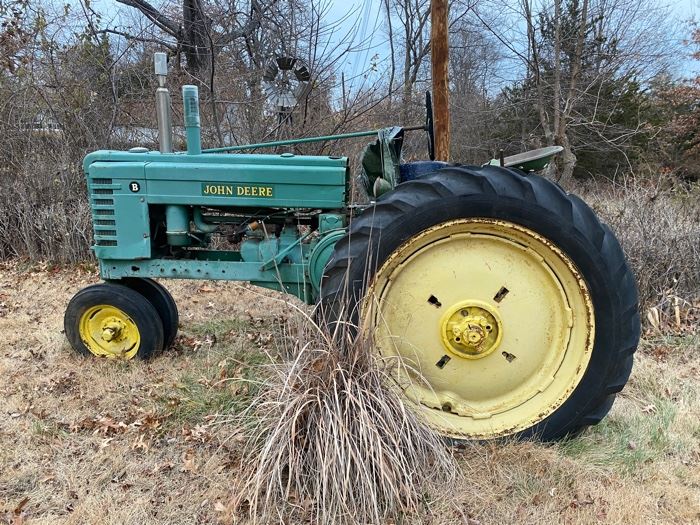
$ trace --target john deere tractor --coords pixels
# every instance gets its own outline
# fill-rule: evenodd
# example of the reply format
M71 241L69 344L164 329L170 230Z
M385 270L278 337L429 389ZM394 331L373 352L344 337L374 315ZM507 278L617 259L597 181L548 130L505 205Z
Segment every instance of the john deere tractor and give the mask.
M173 152L169 94L165 85L166 57L156 55L156 70L160 83L157 93L160 150L96 151L83 160L94 224L94 250L104 282L81 290L70 301L65 316L65 333L75 351L112 359L148 358L172 344L178 327L178 311L160 279L236 280L283 291L319 308L329 326L346 319L372 335L374 353L399 363L395 384L435 430L454 439L486 439L507 436L553 440L601 421L628 379L640 332L635 279L613 233L582 200L537 174L560 149L554 147L469 166L434 161L400 162L404 134L417 129L426 130L432 160L432 113L428 99L425 125L202 150L197 87L182 87L186 151ZM361 183L369 197L367 204L350 203L351 174L347 157L246 153L264 148L366 136L373 137L363 156Z

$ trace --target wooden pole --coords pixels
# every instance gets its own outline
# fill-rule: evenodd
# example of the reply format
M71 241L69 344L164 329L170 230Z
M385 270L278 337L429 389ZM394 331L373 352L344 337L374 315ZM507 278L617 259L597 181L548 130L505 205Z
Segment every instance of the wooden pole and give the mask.
M448 0L431 0L431 41L432 81L436 160L449 161L450 141L449 93L448 74L449 53L448 44Z

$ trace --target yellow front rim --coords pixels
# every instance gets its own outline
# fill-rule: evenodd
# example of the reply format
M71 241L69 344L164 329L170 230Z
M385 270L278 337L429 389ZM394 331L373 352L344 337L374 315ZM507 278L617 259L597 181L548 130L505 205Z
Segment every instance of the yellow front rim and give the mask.
M491 438L508 435L530 428L554 412L569 397L584 375L592 352L594 337L594 317L591 297L585 282L573 263L559 248L536 232L510 222L490 219L458 219L433 226L401 245L378 270L363 305L363 322L373 328L375 349L395 365L395 379L409 400L422 409L430 425L446 435L459 438Z
M140 334L138 328L132 319L120 309L109 305L96 305L86 310L81 317L79 327L80 336L87 349L94 355L110 358L130 359L134 357L138 351L140 343Z

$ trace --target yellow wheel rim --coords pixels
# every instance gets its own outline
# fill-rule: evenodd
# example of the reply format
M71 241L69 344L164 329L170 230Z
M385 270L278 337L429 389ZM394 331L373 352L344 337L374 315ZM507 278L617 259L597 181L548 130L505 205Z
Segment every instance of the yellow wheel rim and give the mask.
M80 337L87 348L92 354L103 357L111 358L130 359L134 357L138 351L140 343L140 334L138 328L132 319L120 309L109 305L96 305L86 310L80 320L79 329Z
M594 336L594 316L591 298L586 283L571 260L555 245L535 232L510 222L488 219L459 219L432 226L401 245L377 271L363 306L363 324L373 327L375 350L392 363L396 382L410 401L425 414L429 424L445 435L458 438L485 439L508 435L530 428L554 412L572 393L585 373L592 351Z

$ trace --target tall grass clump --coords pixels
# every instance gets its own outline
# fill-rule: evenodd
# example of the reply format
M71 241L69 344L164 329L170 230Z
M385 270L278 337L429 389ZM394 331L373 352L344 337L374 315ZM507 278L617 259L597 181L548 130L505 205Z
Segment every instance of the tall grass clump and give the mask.
M255 423L250 432L244 463L247 473L236 492L234 508L247 508L253 522L292 522L296 519L325 524L381 523L423 513L443 485L455 480L458 471L451 452L442 439L422 422L420 417L403 403L399 392L391 386L390 369L370 351L370 339L364 335L356 336L348 329L341 347L337 342L343 338L329 336L308 317L301 313L301 325L293 328L297 349L295 357L284 364L275 366L252 409Z

